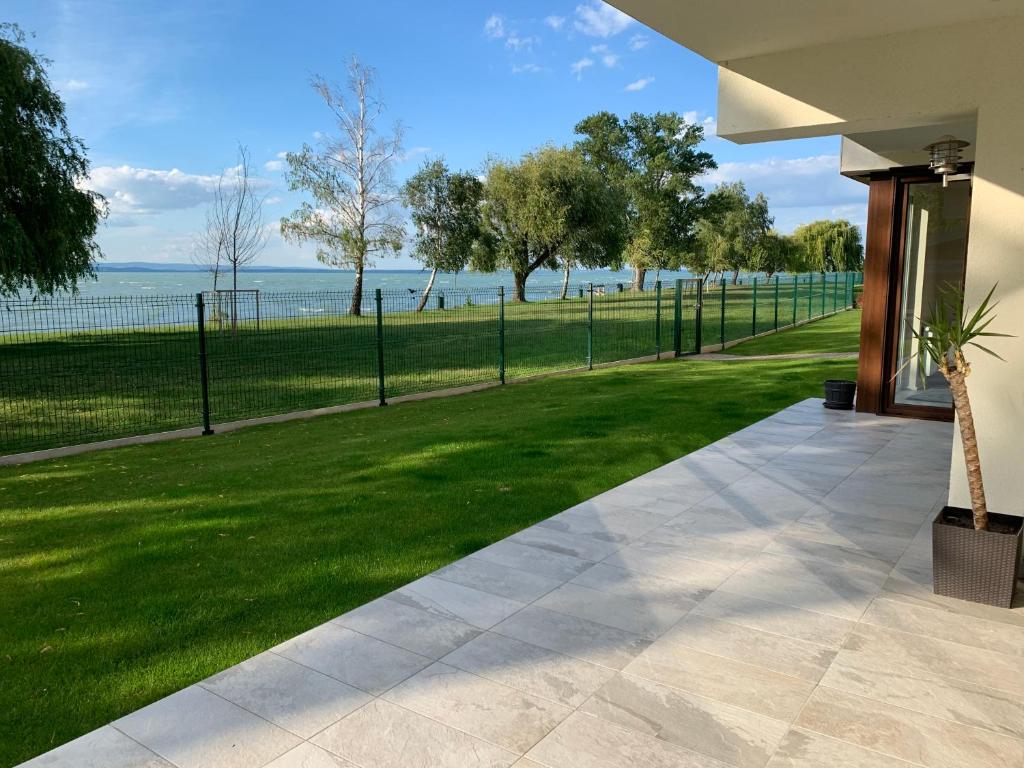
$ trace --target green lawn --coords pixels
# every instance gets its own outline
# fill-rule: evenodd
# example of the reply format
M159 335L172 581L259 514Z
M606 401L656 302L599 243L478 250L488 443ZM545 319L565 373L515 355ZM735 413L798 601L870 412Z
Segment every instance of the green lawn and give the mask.
M792 353L841 352L857 352L859 347L861 311L848 311L829 317L777 334L770 335L744 342L726 350L728 354L747 355L768 355Z
M714 363L678 360L554 378L445 399L410 403L208 437L114 450L0 470L0 615L2 619L0 766L10 766L209 675L578 502L733 432L807 396L819 396L823 379L852 377L854 363L820 360Z
M29 321L0 316L0 455L9 453L200 425L202 411L196 330L182 324L152 328L146 300L139 299L93 322L123 328L76 333L3 333L4 323ZM376 322L374 316L353 317L337 313L348 306L337 294L310 294L308 316L242 323L236 334L210 324L207 346L212 422L216 423L378 398ZM498 306L480 302L466 307L452 295L446 309L421 313L388 311L382 321L387 397L497 380L500 360ZM587 365L589 301L575 292L568 299L505 305L505 371L508 379ZM709 288L704 295L702 342L706 345L738 339L842 306L846 282L832 274L823 289L820 276L795 286L790 279L780 282L775 313L775 284L759 285L755 313L753 285L726 286L723 324L722 288ZM659 302L653 290L594 296L592 353L595 364L673 351L675 285L665 285ZM692 352L696 342L696 288L687 282L680 298L680 348ZM154 299L183 324L196 314L188 297ZM35 325L56 328L70 319L43 313ZM263 312L273 314L274 302L295 298L266 294ZM389 297L393 309L408 305L409 296Z

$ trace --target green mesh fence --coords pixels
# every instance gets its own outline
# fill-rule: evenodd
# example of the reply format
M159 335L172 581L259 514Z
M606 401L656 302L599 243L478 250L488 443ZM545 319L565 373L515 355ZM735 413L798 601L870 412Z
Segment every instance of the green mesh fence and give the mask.
M0 454L204 425L493 382L650 356L675 357L783 328L851 306L861 276L850 272L718 281L671 280L635 292L624 284L528 286L528 302L512 302L505 288L443 289L424 299L418 291L370 291L354 307L352 291L277 293L245 291L162 297L63 298L4 301L0 313Z

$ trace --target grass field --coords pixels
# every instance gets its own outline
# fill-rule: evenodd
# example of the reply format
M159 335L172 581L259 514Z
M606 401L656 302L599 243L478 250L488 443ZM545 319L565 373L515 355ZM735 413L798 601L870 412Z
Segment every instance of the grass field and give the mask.
M770 355L797 352L806 353L829 352L857 352L859 347L861 311L848 311L792 329L780 334L774 334L744 342L728 349L728 354L747 355Z
M195 314L192 298L157 299L181 324L150 328L137 315L146 308L145 299L112 312L102 327L88 332L0 335L0 454L196 426L202 422L198 337L194 327L186 324ZM348 306L335 295L333 305L317 307L317 314L241 324L235 334L209 323L207 346L210 411L214 423L378 399L377 321L372 313L359 318L336 313ZM386 397L498 380L500 359L499 308L484 302L469 306L449 300L448 309L422 312L386 312L382 318ZM588 365L589 302L574 291L569 299L505 305L504 359L507 379ZM721 288L708 288L703 301L702 344L708 345L744 337L843 307L846 276L832 276L824 289L819 275L810 283L780 282L775 312L775 285L760 286L755 314L752 285L726 286L724 320ZM674 286L664 287L660 304L654 291L594 296L592 358L596 364L674 351ZM690 352L696 344L697 293L694 283L686 283L680 298L680 350ZM47 327L60 328L72 321L71 315L46 319ZM265 295L264 310L273 309L274 295ZM408 306L408 296L391 298Z
M0 766L10 766L209 675L578 502L733 432L805 397L819 395L824 378L853 376L855 365L849 361L691 362L684 359L548 379L446 399L417 402L194 439L120 449L0 470L0 613L3 617ZM812 346L804 332L786 332L775 338L796 340L792 352Z

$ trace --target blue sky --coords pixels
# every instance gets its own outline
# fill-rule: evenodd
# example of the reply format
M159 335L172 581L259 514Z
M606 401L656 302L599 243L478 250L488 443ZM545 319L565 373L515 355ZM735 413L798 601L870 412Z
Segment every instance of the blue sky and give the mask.
M706 182L743 179L751 190L767 193L778 228L784 231L817 218L842 216L864 225L867 188L838 176L838 137L742 146L715 137L716 70L712 64L598 1L465 0L425 3L397 0L276 3L104 0L8 0L5 16L35 35L31 46L52 59L51 78L67 102L71 127L87 144L93 169L90 185L110 198L112 214L99 236L107 261L188 261L214 179L233 163L238 141L250 148L268 198L266 209L269 224L287 214L300 198L282 182L280 154L331 130L329 115L308 84L312 74L343 80L346 60L353 55L375 68L390 117L404 123L406 156L396 173L403 180L427 157L442 156L455 168L478 169L489 155L512 157L546 142L571 143L575 123L594 111L678 111L710 129L706 145L721 166ZM312 250L290 246L274 235L259 261L266 265L316 266ZM413 260L403 256L378 262L379 268L415 267Z

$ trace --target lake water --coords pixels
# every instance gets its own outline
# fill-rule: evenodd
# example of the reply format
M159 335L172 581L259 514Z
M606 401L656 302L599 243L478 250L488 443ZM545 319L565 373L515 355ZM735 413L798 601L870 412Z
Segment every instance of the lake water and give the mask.
M128 295L191 295L212 289L212 278L207 272L167 271L121 271L105 270L97 273L97 279L80 283L79 290L82 297L98 297ZM354 280L354 272L338 270L326 271L297 270L264 272L239 272L238 285L239 289L257 289L263 292L289 292L351 290ZM364 293L372 294L374 289L421 291L425 286L430 273L418 270L371 270L364 273ZM510 272L481 273L465 272L457 274L439 274L434 289L472 289L495 288L502 284L509 290L514 282ZM572 285L592 283L603 285L630 284L632 271L586 270L572 271L570 279ZM534 272L527 283L528 289L545 293L560 286L562 273L545 270ZM691 276L688 272L661 272L662 282ZM230 288L230 277L222 275L218 286L222 288ZM653 273L649 273L647 284L653 286Z

